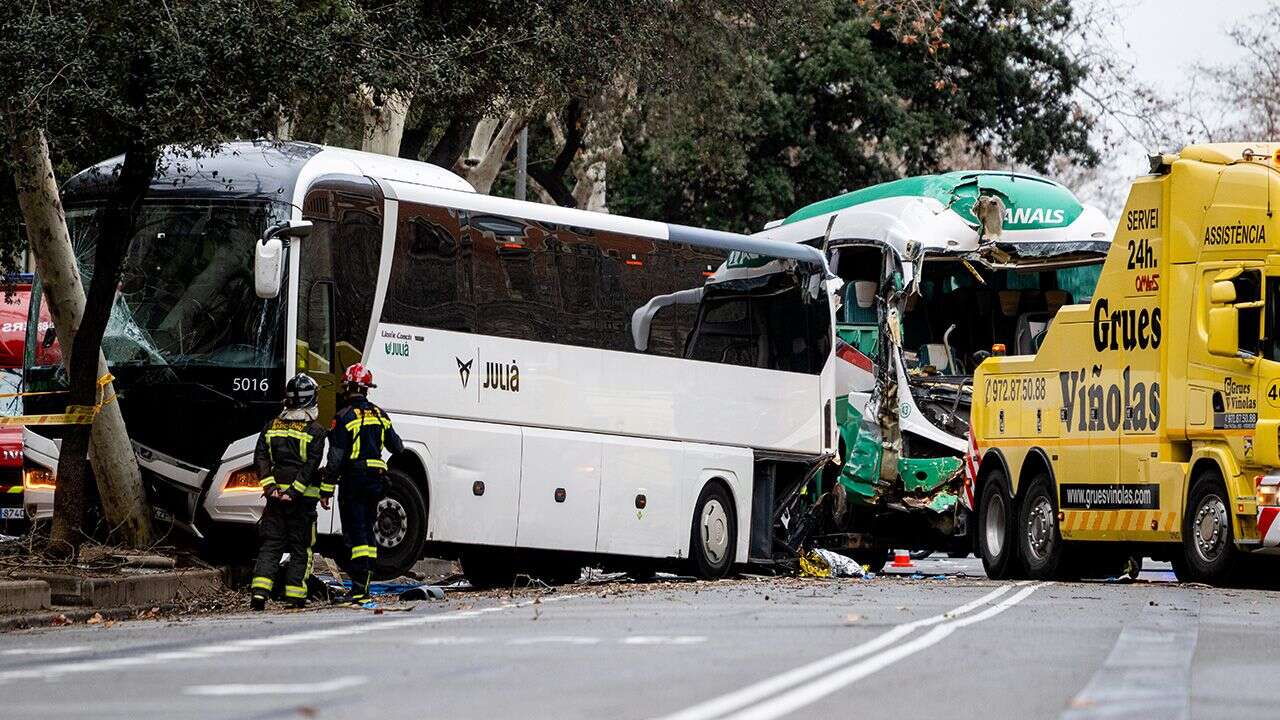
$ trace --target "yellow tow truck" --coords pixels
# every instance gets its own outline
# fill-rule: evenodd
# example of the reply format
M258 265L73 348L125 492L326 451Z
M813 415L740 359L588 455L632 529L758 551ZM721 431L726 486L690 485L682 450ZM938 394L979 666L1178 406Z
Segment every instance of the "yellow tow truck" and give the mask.
M1135 180L1090 304L1062 306L1038 340L1035 355L989 357L976 371L963 501L977 511L977 546L988 576L1037 578L1118 574L1129 558L1146 556L1170 561L1179 580L1224 584L1240 574L1245 555L1275 552L1280 536L1280 320L1280 142L1195 145L1151 159L1151 174Z

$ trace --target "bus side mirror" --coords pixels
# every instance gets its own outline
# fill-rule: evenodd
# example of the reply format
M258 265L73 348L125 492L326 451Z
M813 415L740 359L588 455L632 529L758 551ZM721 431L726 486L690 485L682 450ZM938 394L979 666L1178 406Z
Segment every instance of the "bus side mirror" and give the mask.
M1238 321L1238 309L1232 306L1210 308L1208 315L1208 339L1207 348L1209 353L1215 356L1235 358L1239 356ZM1215 283L1215 297L1217 285L1224 283Z
M312 222L303 220L290 220L270 227L264 233L260 243L255 243L254 273L256 294L259 298L268 299L278 297L283 283L286 255L287 240L291 238L300 238L309 235L313 228Z
M1258 419L1254 436L1253 453L1254 464L1269 468L1280 468L1280 420L1270 420Z

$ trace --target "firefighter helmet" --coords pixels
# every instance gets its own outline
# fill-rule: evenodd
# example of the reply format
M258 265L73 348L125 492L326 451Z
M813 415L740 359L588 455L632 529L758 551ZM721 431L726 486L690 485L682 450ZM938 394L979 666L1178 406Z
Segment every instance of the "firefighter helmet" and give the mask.
M303 409L315 406L317 402L317 383L308 375L300 373L296 375L287 382L285 393L285 406L290 409Z
M343 380L344 384L357 386L361 388L372 388L376 387L373 381L373 373L360 363L355 363L347 368L344 373Z

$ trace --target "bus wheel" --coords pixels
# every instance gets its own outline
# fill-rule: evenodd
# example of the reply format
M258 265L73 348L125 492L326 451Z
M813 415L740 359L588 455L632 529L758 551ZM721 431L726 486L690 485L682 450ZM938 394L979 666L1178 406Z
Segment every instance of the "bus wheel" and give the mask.
M1061 536L1057 520L1057 510L1051 481L1047 475L1041 474L1032 479L1019 506L1018 538L1020 554L1028 577L1039 580L1048 580L1057 576L1065 553L1064 541Z
M391 469L385 477L384 495L378 502L374 525L374 534L378 549L378 557L374 572L376 577L383 579L398 577L406 573L421 558L426 536L427 513L425 500L417 484L403 471Z
M727 575L731 567L736 546L736 520L733 506L726 490L719 483L709 483L703 490L695 506L690 543L690 558L693 573L702 579L718 579Z
M1227 582L1240 556L1236 550L1224 487L1216 472L1210 470L1199 473L1194 480L1188 497L1187 512L1183 520L1183 556L1181 561L1173 564L1179 580L1219 584Z
M1021 570L1018 559L1018 546L1016 532L1016 518L1012 500L1005 491L1006 480L1002 471L992 470L984 483L979 502L978 523L978 550L986 573L990 579L1010 579Z

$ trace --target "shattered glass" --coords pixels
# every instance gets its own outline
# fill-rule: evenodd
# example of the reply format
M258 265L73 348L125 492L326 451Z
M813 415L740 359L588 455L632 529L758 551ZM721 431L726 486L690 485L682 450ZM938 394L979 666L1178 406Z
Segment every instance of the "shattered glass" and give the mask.
M178 203L155 203L144 207L124 263L103 342L103 351L109 364L156 367L193 365L244 368L268 368L275 364L282 302L257 299L253 289L252 246L274 215L268 203L226 203L193 201ZM68 224L86 288L92 277L99 207L69 209Z

